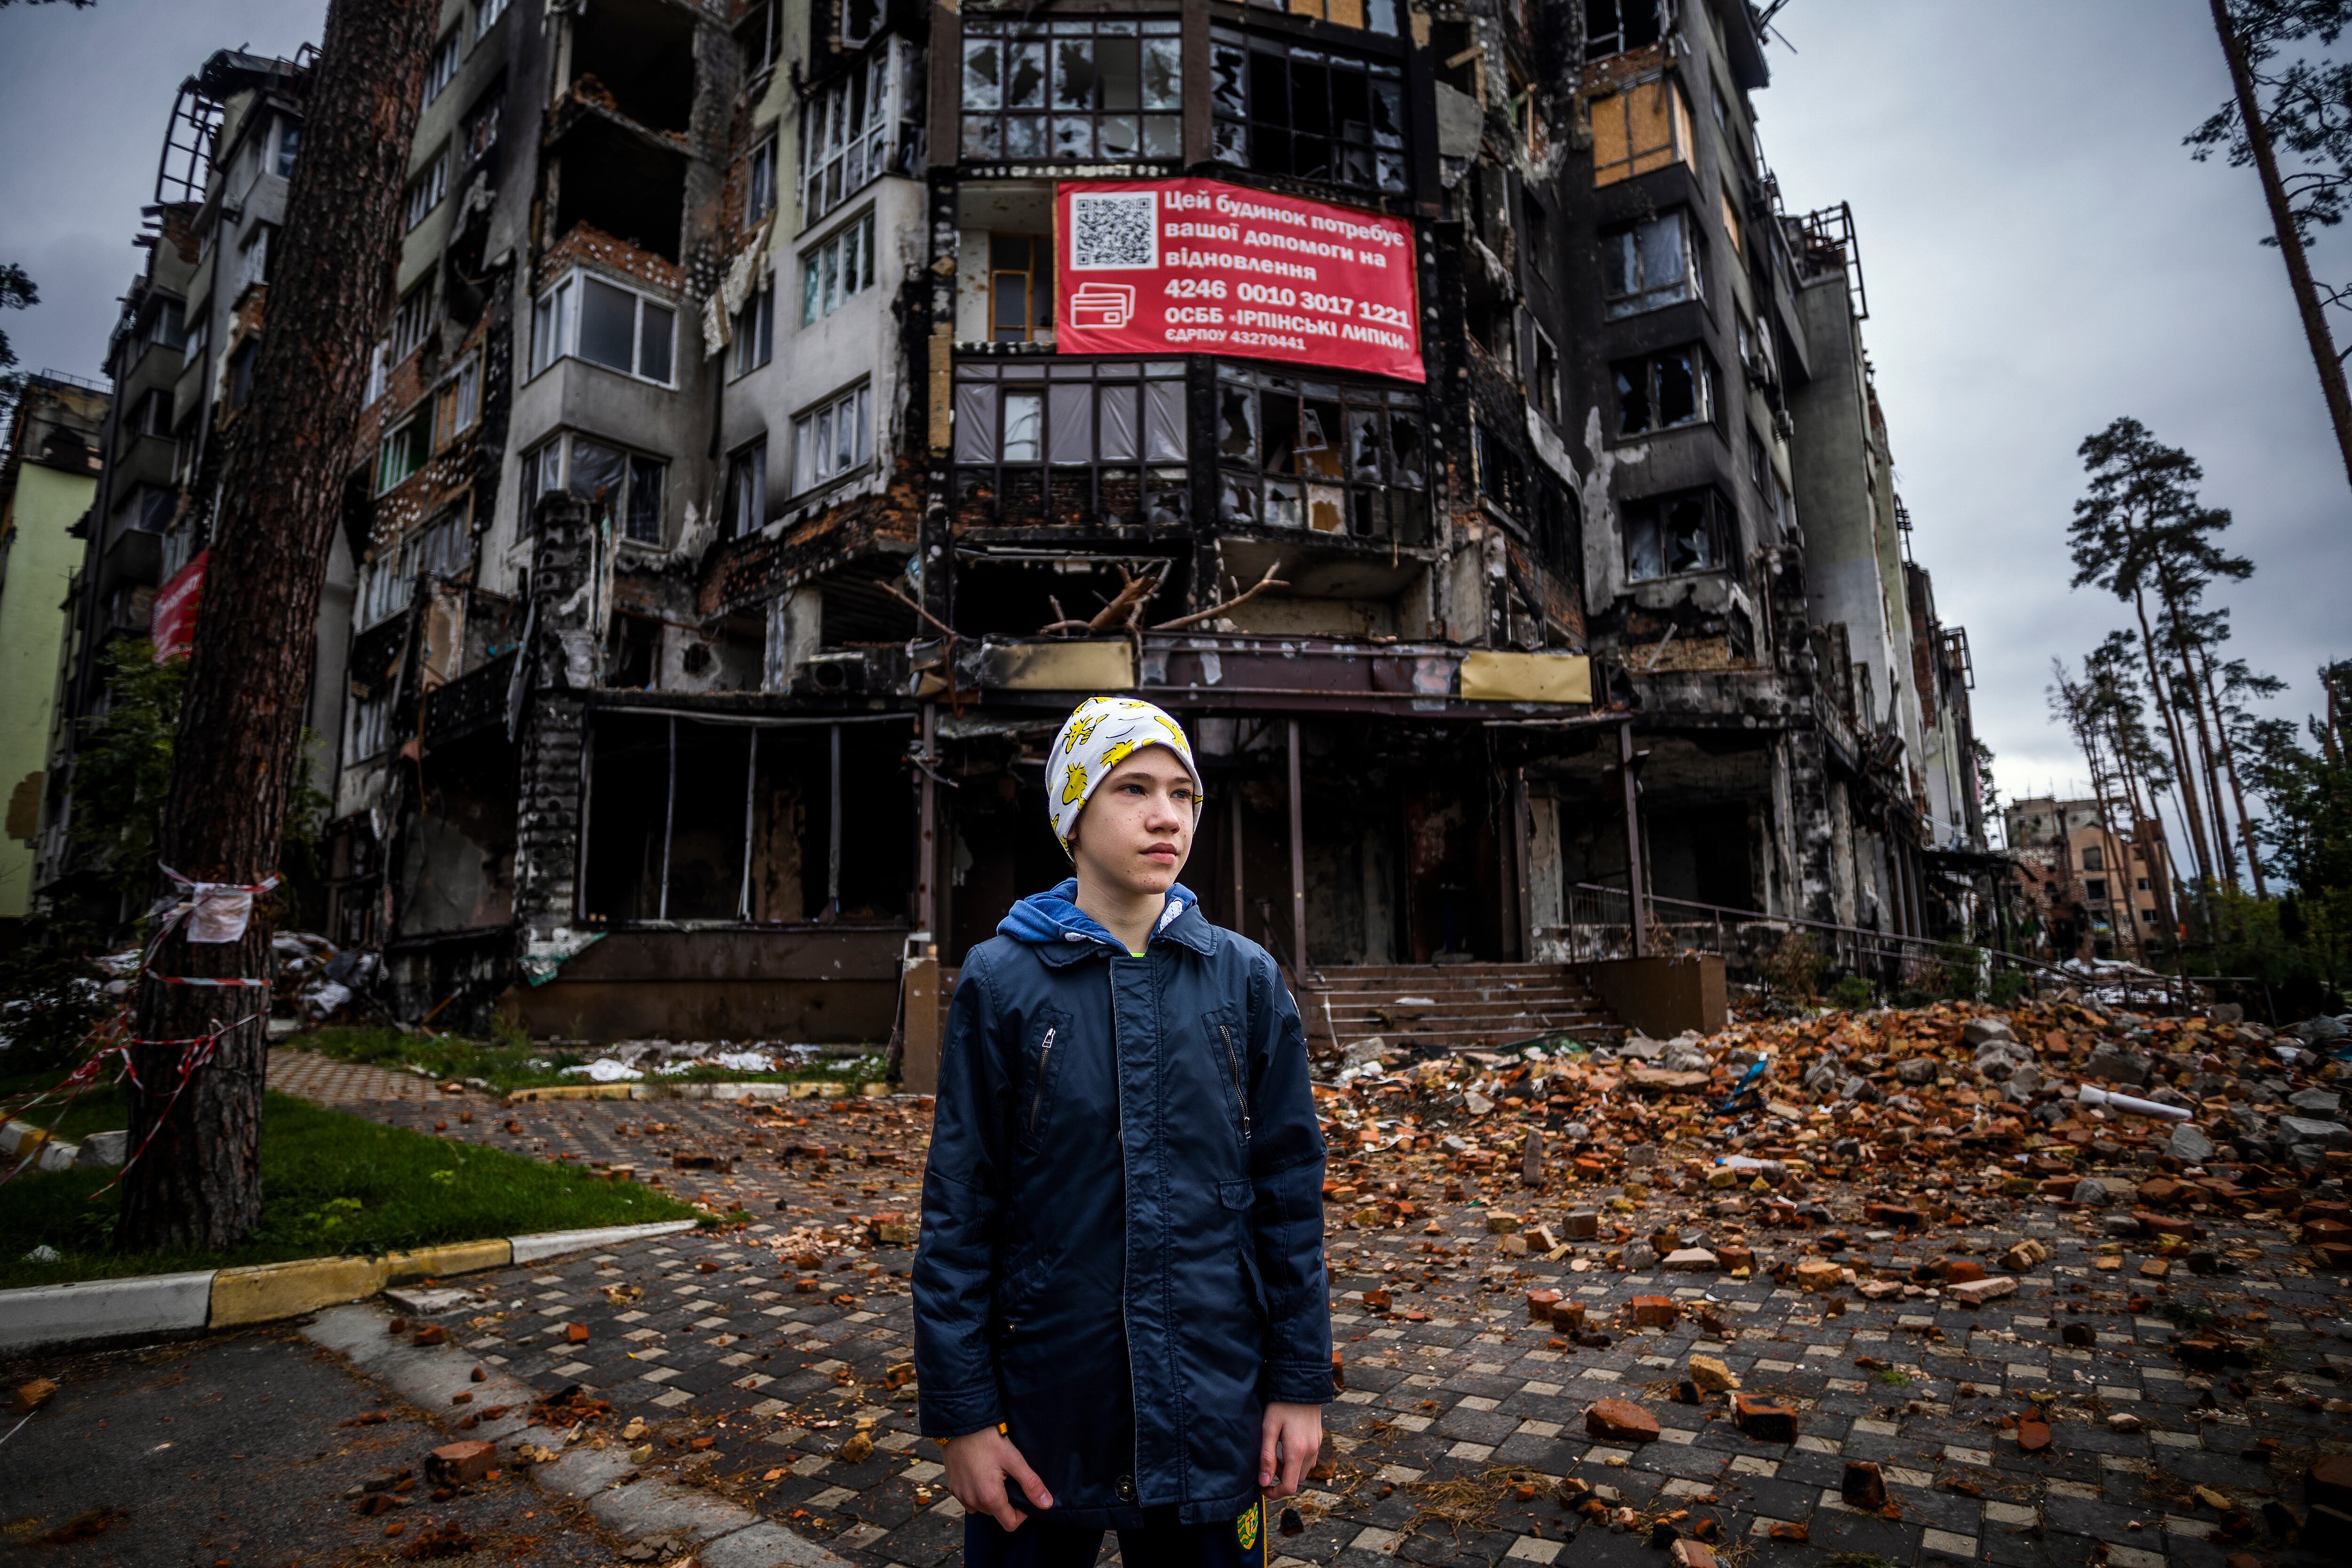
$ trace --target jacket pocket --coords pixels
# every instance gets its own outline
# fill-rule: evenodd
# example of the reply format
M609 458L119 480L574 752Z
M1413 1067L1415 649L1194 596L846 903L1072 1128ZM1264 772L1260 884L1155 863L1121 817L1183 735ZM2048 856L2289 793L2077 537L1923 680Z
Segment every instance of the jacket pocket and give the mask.
M1022 1145L1032 1150L1038 1145L1051 1119L1054 1089L1067 1044L1068 1026L1057 1014L1042 1013L1024 1052L1026 1082L1018 1107Z
M1226 1086L1234 1124L1244 1160L1254 1133L1254 1120L1249 1098L1244 1037L1227 1011L1220 1010L1210 1015L1205 1021L1214 1068Z

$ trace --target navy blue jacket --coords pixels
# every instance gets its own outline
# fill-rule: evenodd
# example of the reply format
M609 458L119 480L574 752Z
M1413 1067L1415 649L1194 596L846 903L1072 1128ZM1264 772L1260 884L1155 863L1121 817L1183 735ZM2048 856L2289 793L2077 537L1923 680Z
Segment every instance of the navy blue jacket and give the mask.
M1139 1528L1142 1509L1175 1505L1183 1523L1229 1521L1255 1501L1264 1404L1331 1400L1330 1341L1322 1231L1324 1144L1311 1099L1302 1024L1274 962L1259 945L1210 923L1181 886L1142 956L1135 956L1076 908L1071 879L1015 907L995 938L971 950L960 973L944 1040L913 1285L922 1431L945 1439L1005 1422L1012 1440L1054 1496L1052 1517L1091 1528Z

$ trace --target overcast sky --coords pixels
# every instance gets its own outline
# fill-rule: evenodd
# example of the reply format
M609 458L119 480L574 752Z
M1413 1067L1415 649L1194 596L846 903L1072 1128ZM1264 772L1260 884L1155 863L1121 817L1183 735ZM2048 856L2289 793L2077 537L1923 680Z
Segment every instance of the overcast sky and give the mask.
M2006 795L2082 788L2083 767L2043 702L2052 655L2075 660L2125 617L2114 600L2070 590L2063 531L2083 480L2074 449L2084 436L2128 413L2204 461L2207 500L2237 513L2232 546L2256 562L2255 578L2224 595L2236 610L2241 655L2293 683L2280 711L2306 712L2322 660L2352 653L2352 504L2276 251L2257 245L2267 221L2252 172L2190 161L2180 139L2228 93L2205 0L1791 0L1769 49L1775 82L1758 98L1764 147L1790 211L1852 203L1873 312L1865 329L1919 557L1934 572L1942 618L1969 629L1978 675L1974 712ZM177 83L219 46L281 55L317 37L320 0L101 0L93 11L52 5L0 11L0 252L39 283L43 304L5 321L24 363L95 376L118 297L142 259L128 240L137 231ZM2339 276L2352 266L2340 240L2320 258Z

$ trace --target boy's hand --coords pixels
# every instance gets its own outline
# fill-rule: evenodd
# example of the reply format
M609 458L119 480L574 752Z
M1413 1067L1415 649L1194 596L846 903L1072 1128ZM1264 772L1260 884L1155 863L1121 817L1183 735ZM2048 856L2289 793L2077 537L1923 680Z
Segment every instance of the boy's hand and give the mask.
M1017 1530L1028 1516L1009 1499L1005 1482L1009 1478L1036 1509L1051 1509L1051 1495L1006 1436L992 1426L949 1441L945 1446L946 1483L949 1490L968 1511L987 1514L1008 1531Z
M1276 1498L1286 1498L1297 1494L1306 1472L1314 1463L1319 1452L1322 1436L1319 1405L1270 1402L1265 1409L1259 1470L1259 1488Z

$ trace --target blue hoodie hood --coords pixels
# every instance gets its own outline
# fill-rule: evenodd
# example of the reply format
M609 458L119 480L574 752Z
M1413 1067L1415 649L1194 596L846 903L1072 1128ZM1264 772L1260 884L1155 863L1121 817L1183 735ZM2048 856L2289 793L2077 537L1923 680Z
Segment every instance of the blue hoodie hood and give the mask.
M1016 902L999 924L999 934L1032 943L1097 942L1126 953L1125 944L1076 904L1076 879L1067 877L1049 890L1029 896ZM1180 883L1170 888L1162 915L1154 926L1154 935L1164 931L1199 900L1192 890Z

